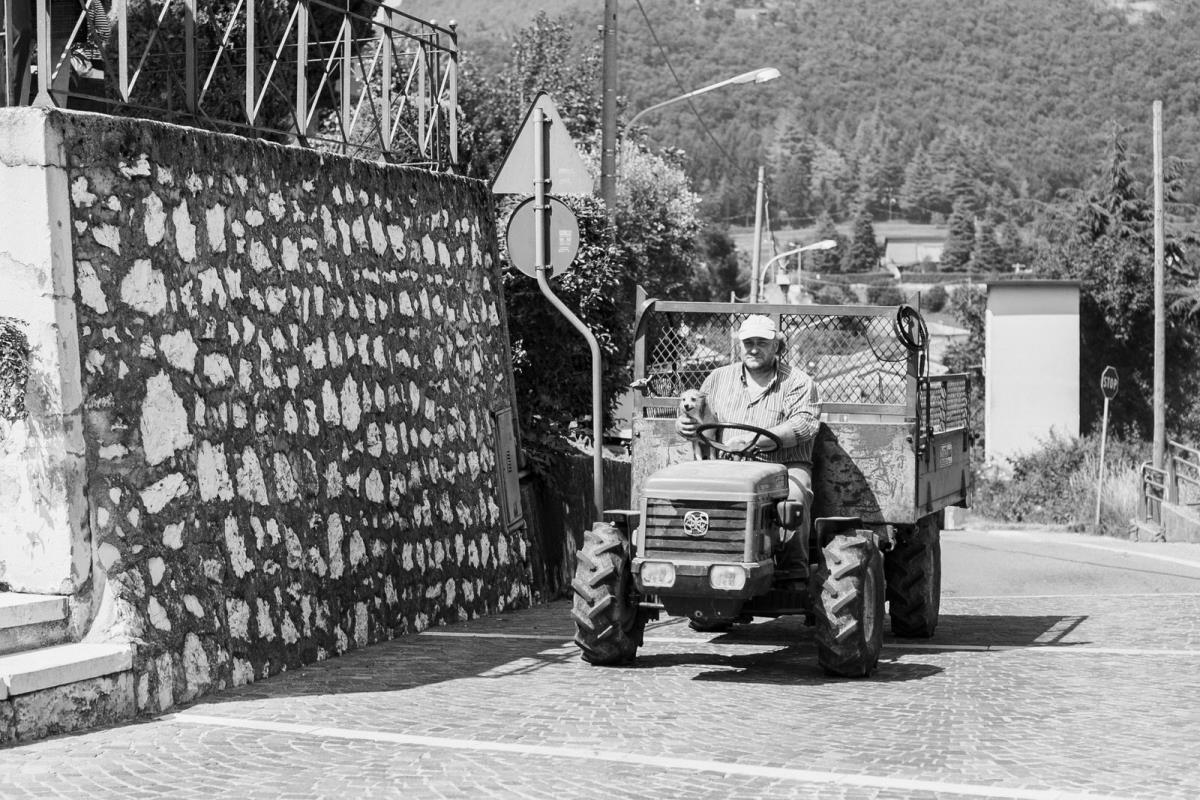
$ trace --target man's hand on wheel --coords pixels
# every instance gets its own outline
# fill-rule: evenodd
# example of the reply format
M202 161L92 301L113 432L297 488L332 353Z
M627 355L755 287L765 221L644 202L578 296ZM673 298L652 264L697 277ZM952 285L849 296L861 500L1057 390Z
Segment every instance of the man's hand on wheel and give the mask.
M753 450L760 453L768 453L777 449L775 442L769 438L764 436L757 436L751 435L733 437L722 442L734 450L743 450L749 448L753 442Z
M758 440L755 445L755 449L759 452L764 453L768 453L776 450L777 446L775 441L766 437L758 437Z

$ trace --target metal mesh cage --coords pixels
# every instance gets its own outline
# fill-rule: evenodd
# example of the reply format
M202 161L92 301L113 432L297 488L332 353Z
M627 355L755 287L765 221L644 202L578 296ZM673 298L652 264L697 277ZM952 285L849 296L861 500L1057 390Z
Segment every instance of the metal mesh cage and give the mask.
M779 314L780 329L786 341L782 359L812 376L818 384L822 402L857 404L905 404L910 354L896 337L889 316L807 312ZM735 334L749 312L666 312L650 314L646 332L645 375L651 397L674 398L687 389L696 389L714 368L736 362L741 350ZM659 415L674 414L670 409L647 411Z
M698 388L713 369L732 363L739 358L739 345L736 339L736 330L748 314L712 313L667 313L652 315L647 339L646 376L649 380L649 390L652 395L662 397L677 397L685 390Z

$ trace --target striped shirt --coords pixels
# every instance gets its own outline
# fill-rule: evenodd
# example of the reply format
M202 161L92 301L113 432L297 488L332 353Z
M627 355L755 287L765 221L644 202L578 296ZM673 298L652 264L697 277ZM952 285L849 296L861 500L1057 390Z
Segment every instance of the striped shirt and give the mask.
M740 362L715 369L703 382L700 390L707 395L708 405L718 422L747 424L766 429L774 428L785 422L790 422L795 436L795 445L760 455L762 460L778 463L796 463L812 467L813 440L818 430L820 410L816 386L811 376L778 360L775 375L767 387L760 387L747 379L744 366ZM722 440L746 434L730 430L723 432Z

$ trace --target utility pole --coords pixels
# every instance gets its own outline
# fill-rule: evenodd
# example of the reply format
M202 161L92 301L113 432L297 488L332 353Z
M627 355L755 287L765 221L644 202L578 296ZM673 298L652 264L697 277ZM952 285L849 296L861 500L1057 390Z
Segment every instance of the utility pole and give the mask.
M610 223L614 219L616 194L616 160L617 106L616 102L618 78L617 71L618 44L617 39L617 0L605 0L603 31L602 98L601 187L601 198L605 205Z
M1156 100L1153 104L1154 235L1154 363L1153 386L1153 467L1162 470L1165 459L1166 445L1165 421L1165 291L1164 254L1165 249L1162 120L1162 101Z
M764 167L760 166L758 170L755 216L755 231L752 249L751 282L749 293L749 301L754 304L760 300L758 286L760 269L763 207L764 201Z

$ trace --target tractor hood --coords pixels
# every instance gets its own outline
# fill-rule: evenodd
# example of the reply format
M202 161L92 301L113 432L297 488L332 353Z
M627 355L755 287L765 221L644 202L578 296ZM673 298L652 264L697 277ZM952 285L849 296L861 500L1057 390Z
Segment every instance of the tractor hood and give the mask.
M710 460L685 462L663 468L648 478L642 488L642 496L671 499L705 497L716 500L746 501L754 498L773 499L784 499L788 493L787 473L783 465L773 463Z

